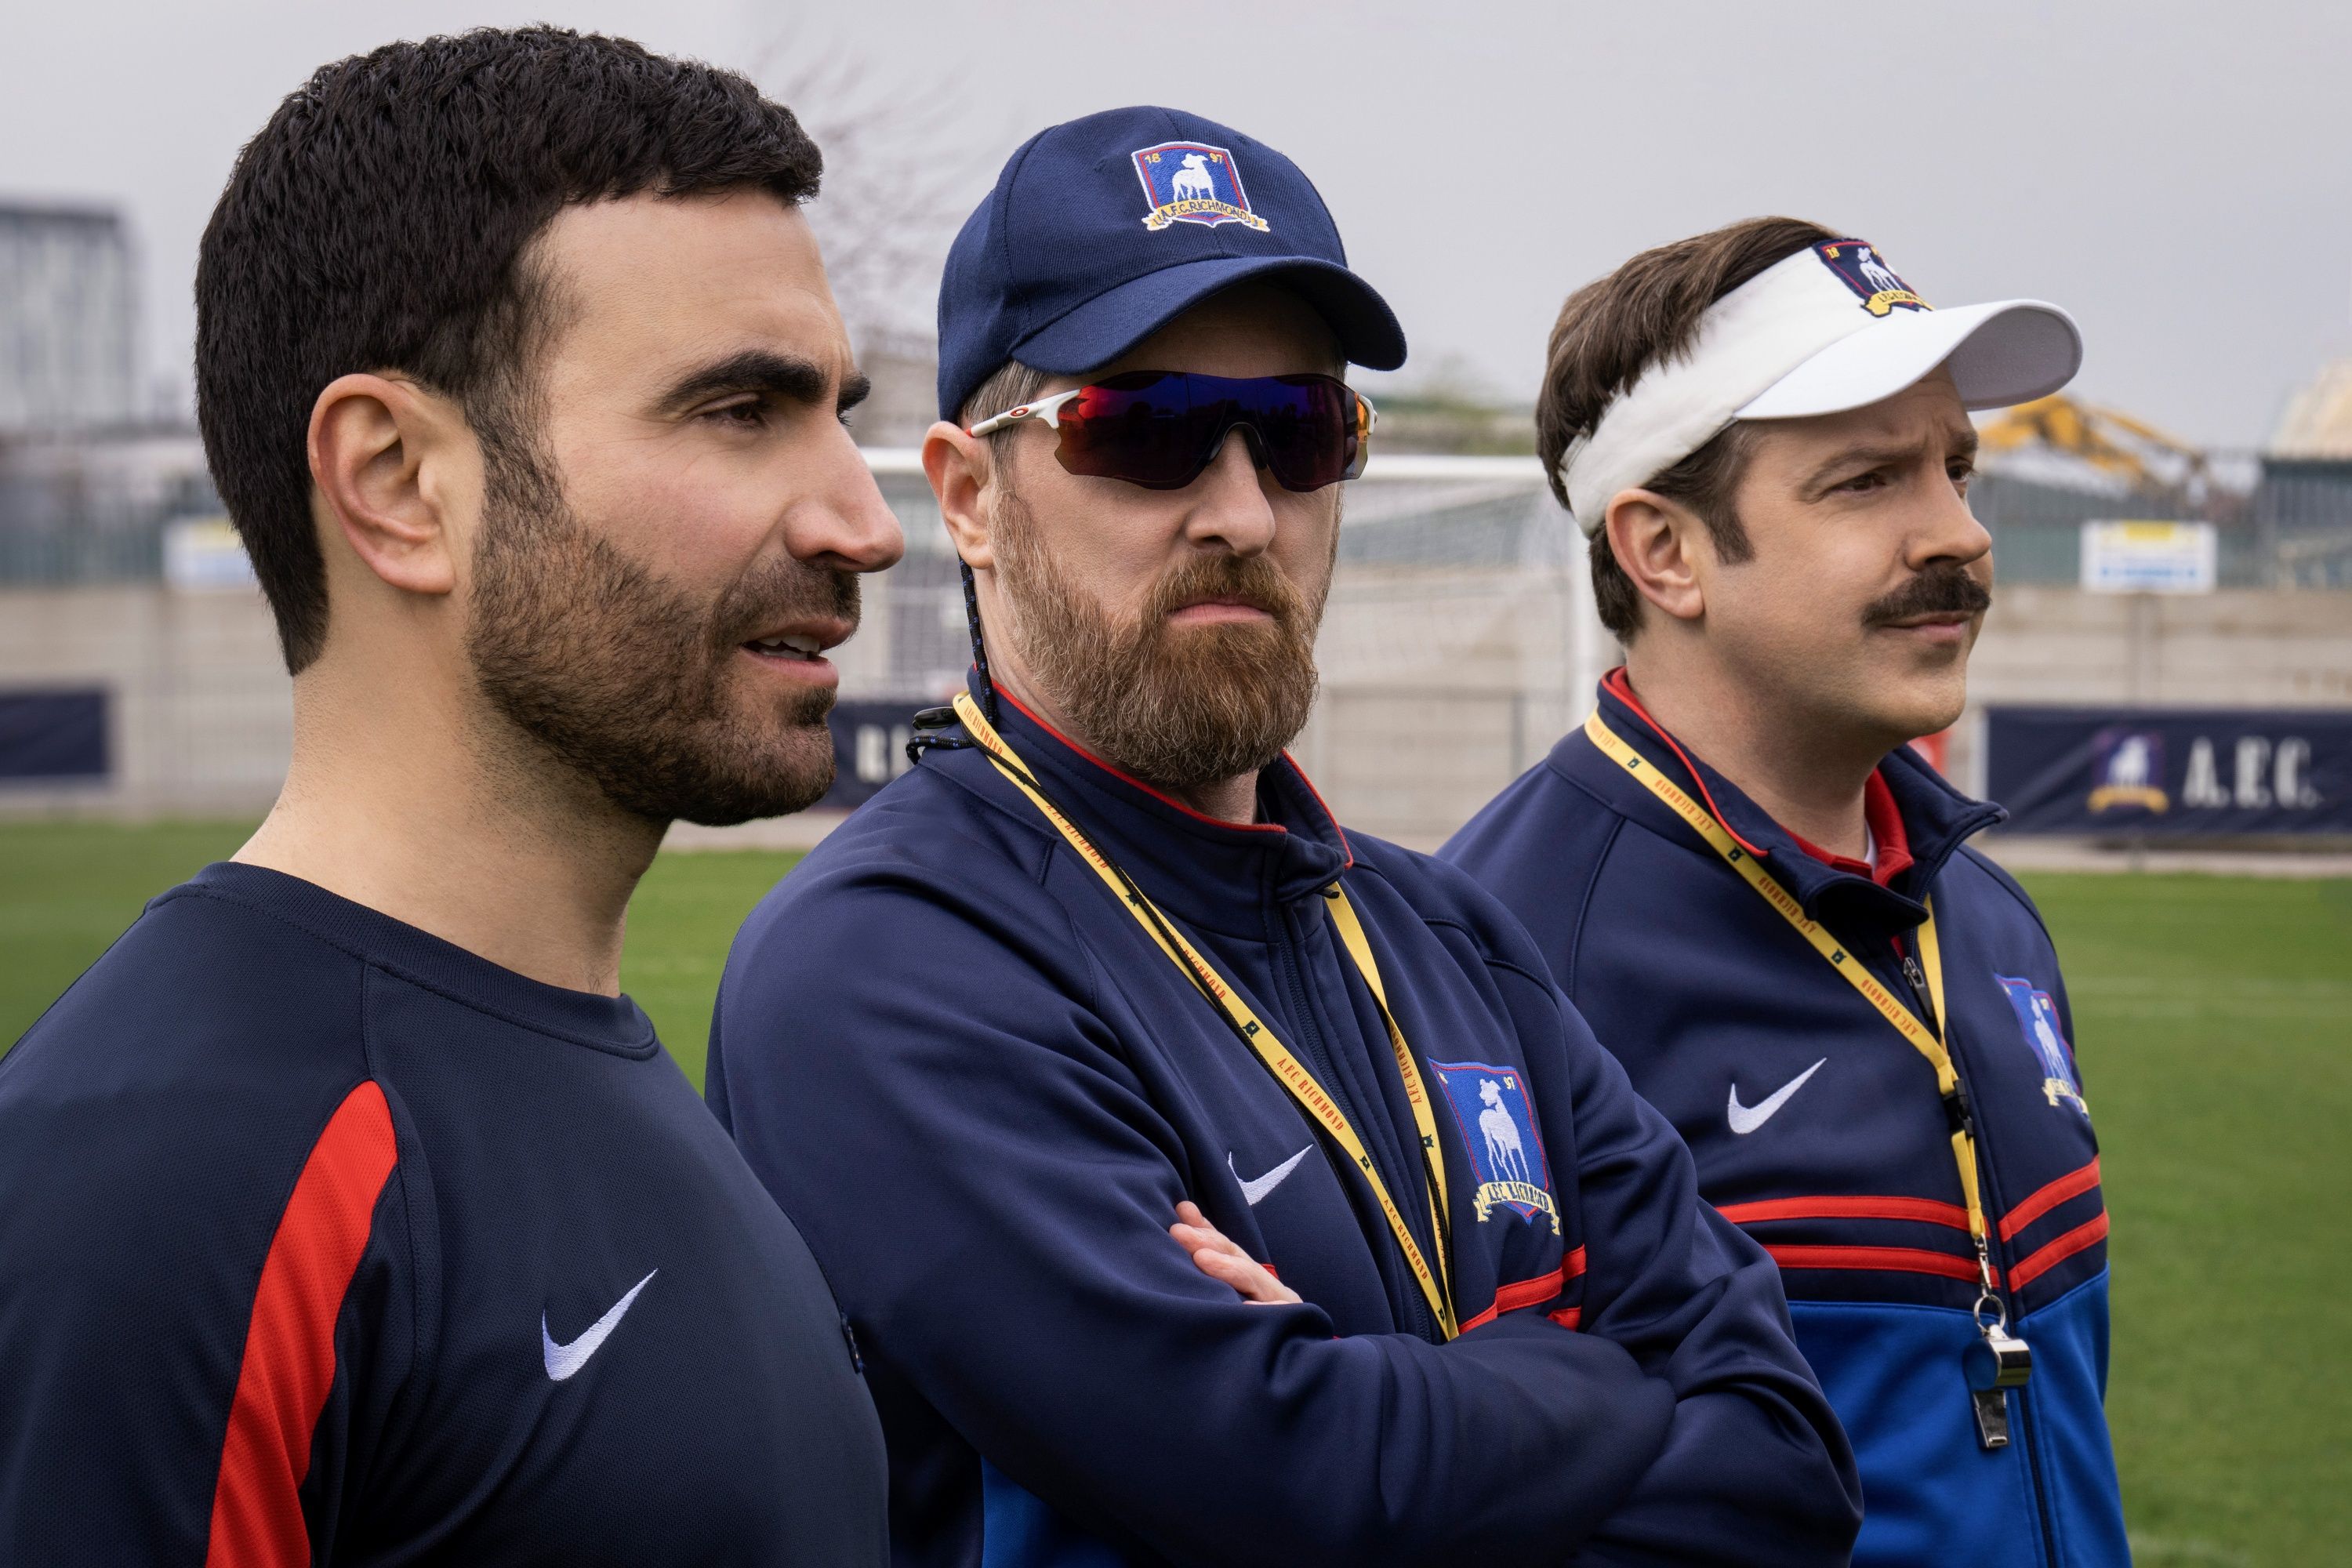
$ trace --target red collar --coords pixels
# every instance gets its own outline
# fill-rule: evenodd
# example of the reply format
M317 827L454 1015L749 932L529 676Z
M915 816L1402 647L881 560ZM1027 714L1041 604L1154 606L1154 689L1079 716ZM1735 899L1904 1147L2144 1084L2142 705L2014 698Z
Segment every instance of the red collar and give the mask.
M1914 863L1903 821L1891 790L1879 772L1874 770L1864 785L1864 819L1875 848L1875 864L1833 853L1791 832L1789 837L1808 855L1839 871L1871 879L1884 887Z
M1876 865L1831 852L1791 832L1788 836L1804 853L1835 869L1870 879L1884 886L1914 863L1900 811L1882 774L1874 769L1864 784L1864 797L1865 821L1876 851ZM1628 706L1674 751L1699 788L1717 821L1744 847L1761 858L1765 853L1738 835L1717 807L1696 767L1672 737L1646 710L1634 694L1626 667L1620 665L1604 676L1603 686Z

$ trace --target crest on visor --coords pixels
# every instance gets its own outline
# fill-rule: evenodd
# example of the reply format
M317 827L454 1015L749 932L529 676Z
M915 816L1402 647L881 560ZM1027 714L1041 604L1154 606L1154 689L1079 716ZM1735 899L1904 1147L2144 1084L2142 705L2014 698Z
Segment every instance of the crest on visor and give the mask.
M1920 311L1933 309L1888 267L1871 244L1849 238L1819 244L1815 248L1824 264L1861 299L1863 308L1874 317L1885 317L1896 307Z
M1148 229L1160 232L1177 221L1213 226L1234 221L1261 232L1268 231L1268 222L1253 212L1231 151L1202 143L1174 141L1139 150L1131 155L1150 207L1142 221Z

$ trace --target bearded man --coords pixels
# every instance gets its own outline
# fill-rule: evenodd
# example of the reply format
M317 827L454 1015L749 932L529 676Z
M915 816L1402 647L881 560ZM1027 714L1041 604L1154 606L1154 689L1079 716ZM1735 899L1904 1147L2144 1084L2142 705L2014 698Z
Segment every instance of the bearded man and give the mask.
M611 39L536 28L402 43L322 68L245 147L202 244L196 365L207 456L275 615L294 687L295 756L279 801L237 857L165 893L0 1064L0 1561L15 1563L878 1563L886 1558L883 1446L836 1310L807 1252L617 984L625 907L671 818L729 822L805 806L831 778L829 647L855 626L857 574L898 559L898 531L837 416L862 389L805 218L821 157L791 115L740 78Z
M1352 272L1314 187L1278 153L1221 125L1161 109L1128 109L1048 129L1016 153L952 249L941 292L940 410L923 458L969 582L976 668L922 762L839 828L753 914L732 953L713 1028L709 1098L824 1263L864 1349L892 1460L893 1552L902 1563L1842 1563L1858 1517L1846 1446L1792 1345L1769 1260L1696 1202L1688 1156L1549 982L1535 947L1501 908L1443 865L1340 830L1284 751L1315 694L1312 645L1336 555L1340 481L1361 468L1373 415L1339 372L1401 363L1404 342L1388 307Z

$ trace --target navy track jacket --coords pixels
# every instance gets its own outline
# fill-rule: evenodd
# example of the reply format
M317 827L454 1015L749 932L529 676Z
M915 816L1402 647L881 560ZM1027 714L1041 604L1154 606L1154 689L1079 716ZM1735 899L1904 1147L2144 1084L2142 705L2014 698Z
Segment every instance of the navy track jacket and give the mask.
M225 863L162 896L0 1062L0 1563L10 1568L297 1568L303 1564L879 1564L887 1560L884 1444L836 1308L800 1239L747 1169L631 1001L543 985L308 882L256 867Z
M1946 1116L1929 1064L1690 827L1576 730L1441 851L1507 902L1534 933L1570 996L1694 1152L1704 1195L1769 1249L1781 1266L1799 1339L1852 1437L1861 1468L1865 1517L1854 1560L1861 1564L2108 1565L2128 1561L2103 1399L2107 1350L2105 1231L2094 1131L2073 1059L2073 1026L2054 950L2032 904L2013 879L1962 841L2002 815L1958 793L1905 747L1878 770L1883 886L1857 863L1824 864L1699 758L1693 768L1636 707L1619 670L1601 689L1601 714L1619 738L1764 853L1759 861L1899 998L1913 998L1901 966L1932 894L1948 1013L1947 1040L1972 1103L1996 1267L2034 1362L2030 1384L2011 1395L2012 1444L1999 1451L1980 1447L1961 1368L1979 1282Z
M1518 924L1451 867L1340 831L1286 760L1264 773L1256 826L1202 818L1088 758L1005 701L1003 733L1099 847L1125 868L1341 1102L1430 1253L1411 1110L1374 1001L1336 940L1323 889L1343 879L1433 1098L1453 1199L1452 1260L1464 1336L1445 1344L1366 1184L1045 818L977 750L935 751L832 834L752 914L730 957L710 1045L709 1099L813 1247L857 1329L890 1449L894 1553L901 1564L1842 1563L1856 1522L1849 1451L1790 1336L1775 1270L1759 1248L1697 1203L1687 1153L1563 1001ZM1301 1306L1252 1306L1199 1271L1166 1231L1184 1198L1306 1299ZM1541 1187L1539 1203L1480 1194L1511 1172Z

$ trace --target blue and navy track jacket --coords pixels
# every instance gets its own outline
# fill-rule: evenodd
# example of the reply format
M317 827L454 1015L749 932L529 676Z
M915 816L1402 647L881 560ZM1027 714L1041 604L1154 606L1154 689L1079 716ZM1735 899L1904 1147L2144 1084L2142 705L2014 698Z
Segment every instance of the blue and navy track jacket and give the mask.
M1342 1103L1430 1254L1413 1123L1380 1013L1336 938L1323 890L1340 880L1362 919L1398 1022L1430 1079L1453 1198L1451 1264L1465 1335L1444 1343L1367 1185L1045 819L974 750L935 751L832 834L752 914L730 956L713 1026L709 1098L811 1244L857 1329L890 1449L894 1552L901 1564L1610 1563L1842 1563L1856 1522L1849 1451L1790 1336L1776 1273L1759 1249L1697 1202L1687 1153L1564 1002L1518 924L1450 867L1340 831L1287 761L1265 771L1255 826L1201 817L1092 760L1006 701L1003 733L1099 847L1124 867ZM1303 1306L1255 1306L1201 1273L1166 1232L1184 1198L1305 1298ZM1475 1202L1507 1171L1540 1186L1541 1200Z
M0 1062L0 1564L269 1568L305 1564L878 1564L887 1561L886 1460L878 1425L837 1310L805 1249L628 1000L545 986L299 879L229 863L163 895Z
M1883 886L1856 863L1824 864L1726 780L1649 723L1618 671L1601 689L1601 717L1623 741L1762 852L1759 862L1900 998L1915 998L1902 966L1931 893L1943 960L1948 1045L1973 1106L1996 1266L2034 1361L2030 1385L2011 1395L2012 1445L1981 1449L1960 1364L1979 1287L1946 1116L1930 1065L1699 837L1577 729L1441 851L1507 902L1534 933L1570 996L1694 1152L1704 1195L1780 1263L1799 1339L1852 1437L1861 1467L1865 1518L1854 1561L1865 1564L2114 1564L2128 1561L2103 1399L2107 1361L2106 1215L2100 1193L2096 1142L2073 1059L2071 1015L2052 941L2022 889L1964 839L2001 817L1998 807L1961 796L1906 747L1885 759L1871 793L1900 820L1880 823L1881 869L1895 832L1912 860Z

